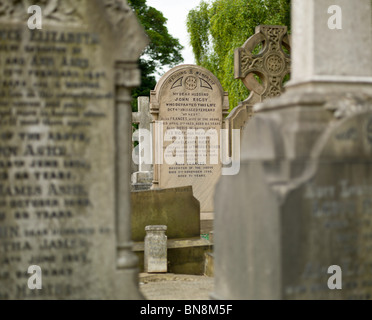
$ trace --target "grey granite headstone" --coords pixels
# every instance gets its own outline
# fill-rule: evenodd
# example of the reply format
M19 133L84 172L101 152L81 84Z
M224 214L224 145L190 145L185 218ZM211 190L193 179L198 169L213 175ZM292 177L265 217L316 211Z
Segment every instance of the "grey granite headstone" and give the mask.
M145 228L146 232L145 242L144 257L144 268L145 272L150 273L167 273L167 236L164 234L167 230L167 226L148 226Z
M125 0L113 1L105 0L55 1L42 1L43 21L42 30L29 30L26 25L29 17L22 1L12 1L13 5L5 6L0 15L0 68L1 76L0 101L0 280L0 299L139 299L137 261L131 250L130 217L130 144L131 88L139 84L139 72L136 62L147 41L135 16ZM30 265L40 266L42 273L42 290L31 290L27 281L32 275L27 273Z
M292 53L294 78L281 98L266 101L253 107L256 113L244 129L240 173L235 177L222 177L216 189L215 203L216 211L214 240L215 244L215 287L212 297L216 299L372 299L371 246L372 223L371 216L372 175L372 61L371 57L372 37L371 0L293 0L292 5L293 49ZM328 30L328 7L335 4L342 8L343 30ZM341 267L342 290L332 289L327 284L333 274L327 271L333 266ZM357 47L358 51L349 59L350 51Z

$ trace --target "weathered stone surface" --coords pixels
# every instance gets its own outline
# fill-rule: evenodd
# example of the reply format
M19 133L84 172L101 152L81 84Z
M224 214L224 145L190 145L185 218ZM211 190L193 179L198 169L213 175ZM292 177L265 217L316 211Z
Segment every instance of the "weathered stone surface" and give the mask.
M283 83L285 76L290 73L290 65L291 61L289 56L291 39L287 32L287 27L281 26L260 25L256 29L256 33L246 41L242 48L235 49L235 78L242 80L247 89L251 91L251 95L246 102L250 102L251 105L269 98L279 97L284 92ZM256 53L254 51L261 45L260 51ZM262 84L257 80L254 76L258 76L261 80ZM286 53L283 48L287 49Z
M167 273L167 237L165 233L167 229L167 226L148 226L145 228L146 234L145 240L144 257L144 268L145 272L150 273Z
M145 227L149 225L167 225L167 235L169 239L182 238L200 237L200 204L193 194L192 187L175 188L155 190L136 192L132 192L132 237L133 241L143 241L145 237Z
M338 82L367 81L372 72L372 48L371 13L371 2L367 0L355 1L351 2L347 0L317 0L313 1L293 1L293 19L292 23L293 37L293 61L292 84L315 82ZM335 5L339 6L342 11L342 30L328 29L328 21L332 15L328 13L328 8Z
M254 107L256 113L244 130L240 173L235 177L222 177L216 189L215 250L215 290L212 296L217 299L372 299L370 260L370 235L372 231L370 203L372 180L372 144L371 135L372 113L372 72L369 61L365 60L365 50L371 50L370 41L358 42L361 38L369 38L371 31L371 6L369 0L351 1L332 1L332 5L341 5L344 20L363 25L363 33L356 38L361 54L360 60L356 58L349 61L357 63L354 73L349 65L344 68L345 72L343 77L343 66L335 73L333 57L327 54L314 60L310 74L316 76L309 79L307 71L299 72L285 94L277 99L268 100ZM328 1L308 0L294 0L293 28L298 27L303 21L302 13L308 13L315 25L308 25L306 30L296 30L292 45L298 49L300 43L311 43L306 52L293 50L293 58L299 59L300 52L313 58L317 56L319 44L315 42L317 36L327 39L327 47L344 48L336 56L342 55L342 60L346 63L349 52L343 40L351 36L353 28L334 31L344 35L329 36L327 24L329 16L322 14ZM330 290L327 285L329 277L328 268L334 265L341 266L343 290ZM360 72L363 67L369 70L364 77ZM313 13L319 13L318 19L314 20ZM358 18L365 15L369 17L364 20ZM323 38L320 45L326 45ZM317 75L321 69L326 72Z
M172 69L161 78L151 95L150 108L157 126L154 130L154 145L155 159L154 178L154 188L168 188L192 185L195 196L200 202L201 206L202 217L209 216L213 213L213 197L215 185L221 173L221 167L219 141L220 131L223 119L228 110L228 103L227 94L223 90L218 80L212 73L205 69L194 65L183 65ZM201 130L205 133L209 130L215 130L218 143L211 139L216 148L211 148L208 144L204 148L198 139L199 146L195 148L196 144L192 142L192 138L187 139L187 130ZM206 155L206 164L202 159L197 157L199 150ZM187 141L190 142L191 149L195 152L194 158L187 148ZM171 158L179 155L179 160L173 159L174 164L170 164L166 157ZM215 165L211 160L213 156L219 157ZM161 121L163 125L163 132L158 128ZM165 136L167 132L171 134L165 141ZM172 136L177 137L176 141L172 142Z
M368 299L372 298L370 264L369 254L371 247L369 238L372 232L371 209L372 172L370 128L372 121L372 112L359 113L341 120L334 120L309 151L308 159L299 157L292 158L283 147L288 143L280 130L281 124L274 125L272 120L285 119L287 114L283 111L273 115L257 115L248 126L244 137L251 148L258 145L257 132L271 128L271 132L276 134L271 145L266 144L266 153L260 152L261 158L257 159L257 154L242 160L239 177L223 177L216 190L219 195L221 186L230 202L216 198L215 243L215 262L216 289L214 297L224 299ZM327 284L329 277L327 270L332 265L339 265L343 271L343 290L329 290ZM245 276L242 282L242 272Z
M135 17L125 1L95 0L75 1L43 1L43 30L28 30L27 25L27 9L22 1L12 1L13 5L3 6L0 15L0 68L1 74L0 105L1 111L0 124L0 299L141 299L137 283L136 257L131 253L130 230L130 93L132 87L139 84L139 74L136 62L147 41ZM33 264L42 268L42 290L29 290L27 270Z

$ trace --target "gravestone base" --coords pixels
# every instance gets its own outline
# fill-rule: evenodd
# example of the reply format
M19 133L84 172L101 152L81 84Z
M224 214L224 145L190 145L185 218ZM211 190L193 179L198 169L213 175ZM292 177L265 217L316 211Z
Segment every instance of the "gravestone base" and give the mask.
M136 172L132 174L132 191L141 191L150 190L152 186L153 175L153 171L146 171L144 172Z
M176 274L199 275L204 275L205 273L207 260L206 259L206 254L212 253L213 249L211 242L205 239L194 237L196 238L176 239L168 240L167 248L168 246L168 272ZM136 254L139 260L139 266L140 272L144 272L144 242L135 242L133 248L134 253Z
M146 236L145 227L149 225L165 225L168 227L167 232L168 239L200 237L200 202L194 197L192 187L179 187L181 188L162 189L133 192L131 193L132 211L132 240L138 242L142 242Z

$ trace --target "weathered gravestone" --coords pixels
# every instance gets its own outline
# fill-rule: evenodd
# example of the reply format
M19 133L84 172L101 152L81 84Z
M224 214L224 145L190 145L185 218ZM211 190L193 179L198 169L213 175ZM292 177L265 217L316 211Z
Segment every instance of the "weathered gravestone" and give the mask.
M138 242L144 241L145 235L145 227L149 225L167 225L168 228L167 235L169 239L200 237L200 202L194 197L192 187L188 187L182 187L133 192L131 193L132 213L132 218L131 222L132 228L132 240Z
M235 177L222 177L216 189L215 205L216 209L215 226L215 290L212 296L217 299L372 299L372 263L371 248L372 221L371 208L372 182L372 55L371 4L369 0L350 1L346 0L294 0L292 4L293 50L293 81L283 96L255 106L256 115L247 125L243 134L243 147L241 159L241 172ZM343 13L341 31L328 27L328 7L338 4ZM330 290L335 282L332 266L340 267L342 272L341 279L342 290ZM349 51L356 47L357 51L350 57Z
M154 128L154 159L155 163L153 188L167 188L187 186L192 186L196 198L200 201L202 219L209 219L213 217L213 197L215 185L221 174L220 146L219 142L223 119L228 111L228 96L215 76L206 69L192 65L182 65L172 69L159 80L155 89L151 94L150 103L150 109L155 121Z
M287 32L287 27L283 26L260 25L256 29L255 34L246 41L242 47L235 50L235 79L241 79L245 86L250 92L250 96L231 111L225 122L226 128L229 132L229 136L230 156L232 153L232 130L237 129L243 129L244 125L253 115L253 106L257 103L261 102L269 98L279 97L284 91L284 84L290 72L290 63L291 37Z
M137 141L138 145L134 149L133 162L138 165L138 170L132 174L132 188L135 190L147 190L151 188L153 179L152 150L151 129L152 117L150 112L149 97L138 97L138 112L132 113L132 123L138 124L138 130L135 131L133 135L133 141Z
M1 0L0 27L0 67L1 77L0 104L0 299L141 299L137 282L137 259L131 251L130 216L130 178L131 88L139 84L139 73L136 62L147 41L132 11L125 1L95 0L74 1L43 1L43 30L28 30L27 25L27 8L22 1L13 1L13 6ZM26 273L33 264L42 269L42 290L34 290L28 280L34 275Z

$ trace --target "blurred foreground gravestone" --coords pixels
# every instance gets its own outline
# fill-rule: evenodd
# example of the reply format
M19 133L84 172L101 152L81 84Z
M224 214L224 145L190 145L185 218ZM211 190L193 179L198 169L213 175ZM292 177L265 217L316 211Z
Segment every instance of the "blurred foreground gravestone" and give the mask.
M141 83L136 60L148 42L132 11L125 1L93 0L75 1L46 1L42 30L28 30L27 25L27 9L20 5L9 6L0 13L1 46L0 69L2 80L0 98L1 118L0 143L0 299L139 299L137 259L131 250L130 187L131 88ZM28 269L32 265L40 266L42 273L42 290L30 289Z
M254 106L255 116L247 125L244 131L240 174L235 177L222 177L216 189L215 204L215 287L212 297L216 299L372 299L371 281L372 219L371 211L372 181L372 60L371 4L369 0L350 1L346 0L293 0L292 5L293 32L292 55L293 63L292 80L283 96ZM328 28L329 15L328 8L337 4L342 10L342 31ZM342 290L331 290L327 281L333 276L327 271L333 265L342 269Z

